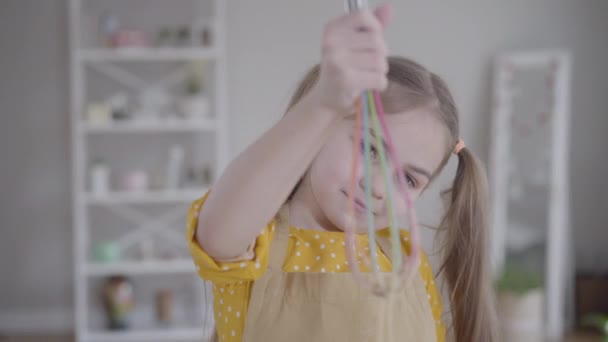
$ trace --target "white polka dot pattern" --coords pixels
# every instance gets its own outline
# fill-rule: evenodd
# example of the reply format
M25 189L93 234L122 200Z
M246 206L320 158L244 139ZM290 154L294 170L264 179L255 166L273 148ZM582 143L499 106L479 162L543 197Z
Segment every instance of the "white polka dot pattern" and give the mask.
M214 283L214 309L218 336L221 341L241 341L248 304L248 300L253 282L264 273L268 263L268 254L270 243L274 234L274 222L270 223L260 234L252 245L253 259L239 260L232 262L218 262L209 257L194 240L195 230L198 223L198 214L206 196L192 205L188 214L188 232L189 246L197 271L202 278ZM346 259L344 234L339 232L324 232L302 229L291 228L288 249L283 267L284 272L300 272L325 273L350 272L350 268ZM427 257L423 254L420 273L426 284L427 294L436 322L438 341L445 342L445 329L441 317L443 310L442 304ZM363 253L369 258L369 248L366 235L357 236L360 255L358 259L359 266L362 271L370 271L363 261ZM383 253L378 253L379 267L384 271L390 270L390 262ZM404 230L402 240L404 250L409 252L409 236Z

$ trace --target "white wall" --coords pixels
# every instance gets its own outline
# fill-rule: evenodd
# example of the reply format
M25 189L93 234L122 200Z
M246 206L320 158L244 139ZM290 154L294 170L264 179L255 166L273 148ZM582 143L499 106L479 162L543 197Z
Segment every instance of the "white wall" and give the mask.
M66 20L66 7L63 0L39 1L25 1L13 0L0 3L0 102L1 106L0 141L0 300L0 330L4 322L21 324L29 319L31 312L60 312L71 303L72 271L69 155L68 94ZM48 323L63 324L61 320ZM54 319L51 314L46 319Z
M472 0L453 2L420 0L416 1L395 1L395 19L386 33L393 52L414 57L444 77L452 88L461 110L463 136L469 145L483 157L487 155L490 117L489 106L491 59L497 52L512 49L564 47L574 50L572 181L575 237L579 253L579 266L585 268L607 266L594 264L594 260L608 260L608 253L602 242L608 241L607 221L608 164L604 150L608 143L608 116L603 101L608 91L608 70L603 63L608 59L608 3L603 0L514 0L498 2ZM0 225L2 234L0 241L0 330L7 317L1 313L69 310L71 305L71 261L68 100L67 51L67 23L65 0L3 0L0 9L0 100L2 116L0 127ZM342 11L341 1L229 0L228 7L229 94L231 99L232 150L235 155L279 118L297 79L319 56L319 40L323 24L329 17ZM428 221L435 221L438 204L432 196L419 208ZM27 323L28 314L21 319Z
M608 113L601 99L608 94L608 69L605 65L608 55L608 2L600 0L571 1L565 0L523 0L492 2L478 0L444 1L390 1L395 7L394 19L388 28L387 37L392 52L415 58L446 79L459 105L463 138L481 158L487 159L489 141L491 78L491 58L500 52L520 49L567 48L573 51L574 65L573 76L572 165L573 225L579 268L608 268L607 253L599 241L608 241L608 231L603 224L608 218L608 180L603 176L608 170L608 162L603 152L608 143ZM319 41L324 21L342 10L341 1L301 1L296 5L278 0L229 2L230 28L228 32L231 75L229 92L234 100L231 104L233 137L233 150L236 154L279 118L299 77L319 57ZM419 207L425 222L436 223L438 208L436 191L446 187L451 176L449 169ZM253 16L249 15L263 6L263 14Z

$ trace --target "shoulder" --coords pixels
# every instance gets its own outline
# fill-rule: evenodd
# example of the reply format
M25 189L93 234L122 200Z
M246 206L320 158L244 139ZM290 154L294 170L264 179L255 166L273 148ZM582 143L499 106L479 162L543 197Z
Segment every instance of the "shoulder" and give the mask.
M218 284L223 284L258 279L265 271L268 263L269 247L274 235L274 220L261 229L260 233L250 245L246 253L239 257L232 260L217 260L208 255L201 247L196 238L196 230L198 226L198 219L199 213L205 202L209 193L208 191L204 196L194 201L191 205L187 215L187 238L189 250L195 264L200 277Z

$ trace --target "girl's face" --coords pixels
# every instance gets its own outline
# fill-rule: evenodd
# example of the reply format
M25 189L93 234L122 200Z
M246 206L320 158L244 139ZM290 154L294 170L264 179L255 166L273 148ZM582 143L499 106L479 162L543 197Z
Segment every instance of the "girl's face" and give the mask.
M371 203L367 203L365 189L363 144L358 148L359 158L357 185L353 194L349 194L352 159L354 119L342 121L328 139L312 163L294 200L301 200L310 211L309 216L322 228L329 230L343 230L346 224L350 195L355 197L356 228L361 232L366 230L366 206L370 206L373 213L376 229L387 227L389 223L387 212L388 203L385 179L382 174L375 137L372 132L368 132L370 140L370 155L372 160L371 175L371 188L372 198ZM417 109L412 111L386 115L387 125L395 147L395 152L401 163L396 170L402 172L413 200L417 199L429 183L432 176L438 168L446 152L448 134L445 126L437 119L436 115L425 109ZM405 201L395 187L393 199L397 215L402 216L406 211ZM393 184L397 185L397 175L393 162L386 153Z

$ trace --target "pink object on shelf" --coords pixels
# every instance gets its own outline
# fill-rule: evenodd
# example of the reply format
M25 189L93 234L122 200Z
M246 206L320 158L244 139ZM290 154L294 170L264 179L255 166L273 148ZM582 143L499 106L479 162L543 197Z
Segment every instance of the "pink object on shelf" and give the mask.
M110 40L111 47L115 48L128 47L148 47L149 45L148 41L144 32L139 30L127 29L121 29L112 34Z
M149 184L149 179L147 174L145 171L137 170L127 172L122 175L120 180L121 190L126 191L130 191L135 192L140 191L144 191L148 190Z

